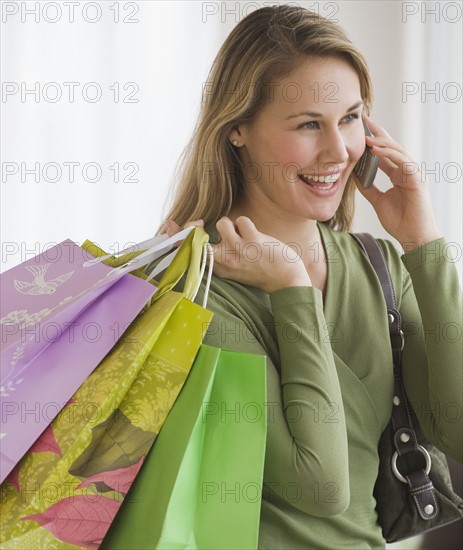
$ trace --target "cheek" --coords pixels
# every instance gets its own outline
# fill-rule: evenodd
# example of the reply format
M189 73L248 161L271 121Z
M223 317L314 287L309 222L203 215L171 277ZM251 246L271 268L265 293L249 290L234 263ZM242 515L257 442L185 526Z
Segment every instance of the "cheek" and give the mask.
M249 134L248 143L249 150L252 160L258 163L273 161L281 161L285 154L290 148L287 143L280 139L278 134L270 129L266 128L257 127Z
M286 134L280 141L278 145L278 149L274 149L275 153L282 162L296 166L298 170L311 164L317 155L317 146L315 141L293 134Z
M259 159L260 163L271 162L273 169L276 173L298 171L310 161L310 147L308 152L307 143L291 135L274 132L273 134L267 130L266 132L259 135L258 143Z

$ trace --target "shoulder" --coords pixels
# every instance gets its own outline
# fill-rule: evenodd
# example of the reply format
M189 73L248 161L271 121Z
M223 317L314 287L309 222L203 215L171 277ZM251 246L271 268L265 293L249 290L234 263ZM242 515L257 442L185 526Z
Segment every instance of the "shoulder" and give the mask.
M336 231L324 225L322 235L326 244L331 243L327 248L327 254L329 257L331 247L334 254L339 254L351 274L356 276L369 278L376 272L351 232ZM389 270L396 295L400 304L400 298L403 294L404 286L408 284L407 277L408 273L404 266L402 259L403 253L391 239L383 238L378 238L371 234L375 239L382 252Z
M235 281L218 277L213 273L207 299L206 307L214 313L215 320L220 320L227 323L234 322L244 323L250 332L262 331L266 323L270 322L272 318L270 301L268 295L256 288L241 284ZM204 294L206 289L205 276L202 281L195 301L198 303L203 303Z
M331 228L324 224L319 222L318 224L324 243L332 246L343 252L347 260L358 257L358 251L362 252L361 257L363 257L363 253L359 245L353 235L356 233L360 233L362 231L355 232L339 231ZM378 238L371 234L379 244L388 262L390 261L398 266L400 265L402 253L392 241L388 239Z
M273 316L268 301L268 295L256 289L231 280L220 278L213 274L205 307L214 314L204 338L204 343L226 349L233 349L250 353L262 353L268 356L274 364L278 361L278 352L273 329ZM201 283L195 302L202 304L206 287L204 279Z

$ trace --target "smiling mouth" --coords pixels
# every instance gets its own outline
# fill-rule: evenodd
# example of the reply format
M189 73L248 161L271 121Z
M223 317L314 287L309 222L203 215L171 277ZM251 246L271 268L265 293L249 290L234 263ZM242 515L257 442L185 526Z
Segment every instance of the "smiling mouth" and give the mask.
M299 174L299 178L306 184L314 188L321 189L329 189L340 179L341 173L340 173L323 176L319 176L304 174Z

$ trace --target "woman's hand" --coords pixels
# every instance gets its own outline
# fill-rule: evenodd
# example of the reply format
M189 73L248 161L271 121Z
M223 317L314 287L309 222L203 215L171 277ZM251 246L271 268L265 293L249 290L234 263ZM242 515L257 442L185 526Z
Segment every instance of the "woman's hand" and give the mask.
M354 178L360 192L372 205L375 210L382 225L393 237L397 239L406 251L411 250L441 237L436 224L432 207L428 184L423 175L419 170L418 164L411 159L409 154L378 124L365 116L366 121L375 137L366 137L366 144L372 148L372 152L380 158L379 168L391 179L393 187L382 193L375 185L367 189L363 187L354 174Z
M283 288L295 286L312 286L311 280L302 260L293 249L272 237L259 232L252 221L247 217L239 216L234 223L227 217L223 217L217 222L216 226L221 238L221 243L212 245L214 253L214 272L217 276L229 279L258 288L269 294ZM165 228L170 237L179 231L180 227L170 220ZM185 225L203 225L202 219Z
M214 245L214 270L219 277L231 279L260 289L269 294L283 288L298 286L312 286L311 280L302 260L293 249L274 238L258 231L254 224L248 217L240 216L233 222L227 217L223 217L217 222L216 227L222 238L220 244Z

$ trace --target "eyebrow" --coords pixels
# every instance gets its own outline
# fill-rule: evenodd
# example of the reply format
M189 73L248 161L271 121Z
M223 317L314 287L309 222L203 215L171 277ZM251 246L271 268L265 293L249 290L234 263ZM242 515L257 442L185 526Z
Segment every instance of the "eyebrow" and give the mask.
M302 116L308 116L314 118L319 118L323 116L321 113L305 111L303 111L296 114L289 115L285 120L290 120L288 119L296 118ZM356 109L365 103L362 101L358 101L346 111L348 113Z

